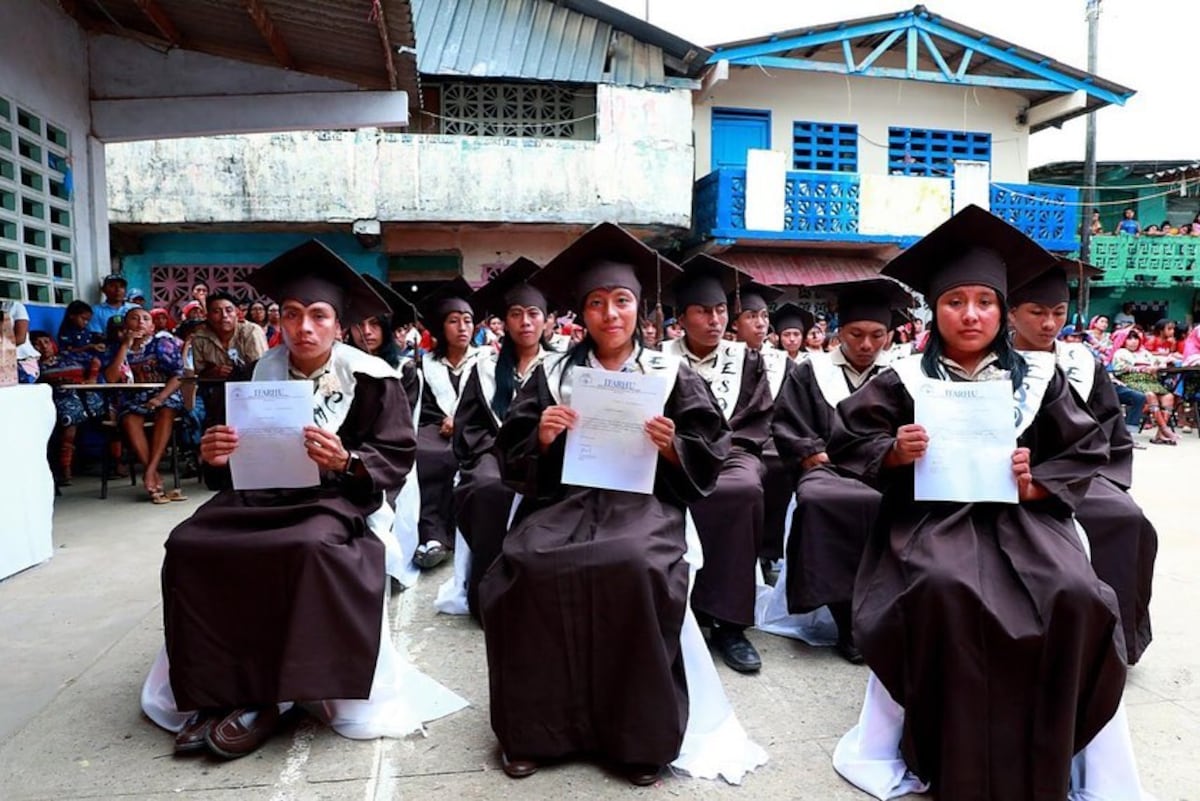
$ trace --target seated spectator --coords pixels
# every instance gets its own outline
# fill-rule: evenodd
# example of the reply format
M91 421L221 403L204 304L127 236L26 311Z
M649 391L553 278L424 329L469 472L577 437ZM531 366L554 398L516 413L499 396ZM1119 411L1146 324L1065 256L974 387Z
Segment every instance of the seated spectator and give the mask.
M266 304L260 300L255 300L250 303L246 316L246 320L257 325L266 330L267 322L267 317Z
M151 501L156 504L185 499L178 489L167 495L158 467L170 441L174 418L184 410L180 388L183 371L181 344L174 336L155 337L151 315L139 308L128 311L125 315L120 337L114 352L105 356L104 380L109 383L149 383L164 384L160 389L150 388L118 393L115 403L119 423L139 462L144 466L143 483ZM144 424L147 418L154 418L151 439L147 440Z
M1175 331L1175 323L1166 319L1160 319L1154 324L1152 336L1147 336L1143 345L1147 351L1160 360L1173 360L1177 354L1179 345L1176 340Z
M183 321L204 321L206 317L206 307L199 302L194 300L184 304L181 308L181 317Z
M805 341L805 350L810 353L819 352L824 352L826 349L826 334L824 328L817 324L810 328L806 334ZM818 324L820 319L820 315L818 315Z
M147 299L144 291L138 288L134 288L129 290L126 296L126 299L130 304L145 308Z
M101 364L96 357L86 352L66 354L61 352L51 335L43 330L30 333L30 340L40 356L40 373L37 381L52 385L52 397L56 410L57 441L59 446L58 461L58 485L68 486L72 480L77 426L89 420L102 418L106 412L106 405L100 393L66 389L61 385L87 383L95 380Z
M253 323L240 320L236 301L226 293L218 292L209 295L207 310L207 326L196 331L193 337L193 354L196 373L201 378L235 380L247 380L252 367L268 349L264 329Z
M1196 224L1190 223L1186 223L1178 228L1178 235L1185 236L1193 235L1197 228Z
M1152 442L1156 444L1176 445L1179 439L1170 429L1168 423L1175 399L1173 395L1157 378L1158 366L1153 356L1144 346L1144 335L1137 327L1118 331L1113 337L1115 349L1112 361L1113 376L1127 386L1146 395L1149 412L1157 427L1157 432Z
M1160 234L1164 236L1174 235L1178 234L1178 229L1173 226L1172 225L1169 219L1164 219L1159 226Z
M155 337L166 336L171 336L176 326L169 314L164 308L152 308L150 312L154 327Z
M1112 319L1116 329L1126 328L1135 324L1136 320L1133 314L1134 307L1133 303L1127 302L1122 305L1121 311Z
M210 289L207 283L203 280L195 280L192 285L189 297L181 310L181 318L187 319L187 314L186 307L194 302L203 311L207 306L207 301Z
M17 357L18 379L19 383L33 383L37 380L39 368L39 352L30 341L29 330L29 315L23 304L19 301L13 300L2 300L0 304L0 319L11 318L13 322L14 341L17 347Z
M280 308L278 303L272 302L266 306L266 322L264 329L268 345L272 348L280 344L282 340L282 332L280 326Z
M101 290L104 297L103 302L96 304L92 307L93 314L89 324L89 330L94 333L104 335L107 331L109 320L119 315L134 307L132 303L126 301L127 280L120 274L109 274L103 279Z
M93 314L91 306L85 302L76 300L68 304L58 330L57 343L59 353L85 356L98 354L104 352L105 346L100 335L90 330L90 324Z
M1117 225L1114 231L1115 234L1123 234L1136 235L1141 232L1141 226L1135 218L1135 212L1133 208L1128 208L1124 210L1122 219Z
M1147 236L1162 236L1163 234L1161 230L1158 226L1154 224L1150 224L1142 233Z

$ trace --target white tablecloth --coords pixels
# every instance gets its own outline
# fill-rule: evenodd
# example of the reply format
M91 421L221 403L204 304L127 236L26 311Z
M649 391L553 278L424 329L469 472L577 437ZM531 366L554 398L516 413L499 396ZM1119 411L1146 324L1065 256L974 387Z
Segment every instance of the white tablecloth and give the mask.
M20 385L0 389L0 522L0 580L50 558L52 554L52 523L54 496L53 479L46 458L46 447L55 423L56 414L50 387L46 385Z

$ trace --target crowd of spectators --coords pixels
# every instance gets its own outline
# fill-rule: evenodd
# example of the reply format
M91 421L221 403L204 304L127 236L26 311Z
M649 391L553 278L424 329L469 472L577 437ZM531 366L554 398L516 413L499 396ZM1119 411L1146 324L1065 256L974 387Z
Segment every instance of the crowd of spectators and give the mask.
M1136 217L1136 211L1132 208L1126 208L1117 224L1111 233L1118 235L1147 236L1151 237L1172 236L1200 236L1200 212L1197 213L1191 222L1176 226L1168 218L1157 224L1149 224L1143 227ZM1093 210L1090 225L1090 231L1092 235L1096 235L1105 233L1099 210Z

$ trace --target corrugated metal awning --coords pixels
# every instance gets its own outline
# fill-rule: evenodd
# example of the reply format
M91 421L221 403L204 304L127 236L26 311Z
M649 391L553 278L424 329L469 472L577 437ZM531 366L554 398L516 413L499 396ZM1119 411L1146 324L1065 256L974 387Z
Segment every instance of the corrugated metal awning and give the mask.
M341 0L118 0L58 0L61 7L89 32L110 34L162 46L163 50L179 48L247 62L263 64L352 82L362 88L406 90L414 101L419 95L411 6L409 0L360 0L352 3Z
M610 22L546 0L412 0L420 74L431 75L648 86L666 85L667 81L663 49L616 29Z
M794 253L775 251L729 251L719 255L719 258L749 273L759 282L779 287L798 286L813 287L844 281L866 280L876 278L886 262L882 259L860 256L847 256L818 253Z

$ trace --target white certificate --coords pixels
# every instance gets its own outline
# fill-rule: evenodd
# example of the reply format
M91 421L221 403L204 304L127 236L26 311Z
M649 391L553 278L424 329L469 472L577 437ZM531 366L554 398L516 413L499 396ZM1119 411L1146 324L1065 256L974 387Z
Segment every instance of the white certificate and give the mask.
M1014 503L1018 501L1017 483L1012 470L1012 456L1016 446L1013 390L1009 381L954 382L925 379L914 394L915 422L925 428L930 440L925 455L915 462L914 499L920 501L990 502Z
M662 414L668 389L666 378L655 374L625 373L578 367L572 371L573 382L569 404L578 414L576 426L567 433L562 479L565 484L646 494L653 492L659 452L643 429L651 418Z
M238 444L229 461L234 489L243 490L312 487L320 484L319 467L308 457L304 444L303 427L313 424L312 385L307 381L255 381L251 382L230 382L225 385L226 423L237 431Z

